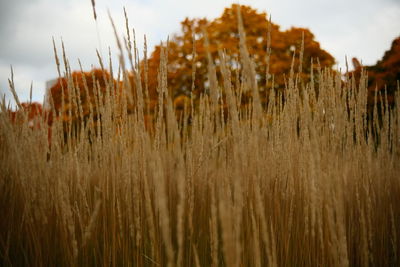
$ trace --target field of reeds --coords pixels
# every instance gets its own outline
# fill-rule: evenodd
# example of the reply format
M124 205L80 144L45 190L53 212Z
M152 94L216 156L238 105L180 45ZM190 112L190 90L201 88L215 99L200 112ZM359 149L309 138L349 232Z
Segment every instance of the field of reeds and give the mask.
M115 90L115 84L109 80L106 93L99 92L95 116L88 115L85 122L57 119L49 126L47 115L36 117L37 128L28 123L28 112L20 114L19 123L12 122L3 100L0 116L0 260L1 266L400 266L400 111L397 106L376 105L371 115L367 110L366 74L358 81L331 71L315 68L309 81L303 81L297 73L299 66L293 66L292 72L287 74L287 85L284 91L269 91L267 105L261 105L255 75L243 40L241 44L241 82L231 83L232 71L222 50L219 59L222 78L217 79L213 62L209 62L210 93L185 106L184 111L177 113L168 90L166 48L160 62L158 96L151 128L145 125L148 106L145 89L140 78L135 79L136 95L129 95L132 80L122 61L120 79L123 90ZM83 118L78 97L71 92L72 103L76 108L78 118ZM130 73L140 75L142 65L132 58ZM240 98L245 93L252 95L248 104L242 108ZM126 107L131 102L136 106L134 113L127 114ZM71 77L66 90L75 91L74 82ZM67 78L72 76L66 60L64 73ZM398 93L395 102L400 103Z

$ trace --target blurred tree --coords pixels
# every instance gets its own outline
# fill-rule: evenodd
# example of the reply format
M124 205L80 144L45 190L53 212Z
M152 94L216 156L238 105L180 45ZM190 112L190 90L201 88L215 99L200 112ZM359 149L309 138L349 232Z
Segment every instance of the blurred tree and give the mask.
M50 89L52 99L55 111L57 112L56 116L61 118L65 121L73 120L74 122L80 116L84 118L88 117L92 109L94 117L95 119L98 113L97 109L100 98L101 95L105 95L107 91L107 87L116 88L117 83L107 71L103 71L99 69L94 69L89 72L83 72L77 71L72 73L69 78L63 77L59 78L55 84Z
M29 128L33 130L38 130L46 124L51 125L52 123L52 114L45 110L43 110L43 106L37 102L22 102L20 108L15 111L8 110L11 122L15 125L19 126L26 123ZM51 129L50 126L47 130L48 143L51 144Z
M386 89L388 104L391 106L395 105L394 100L395 91L398 89L398 81L400 81L400 36L393 40L393 41L390 49L386 51L382 59L378 61L375 65L369 66L363 66L359 63L357 59L353 59L353 64L355 69L350 75L354 75L357 81L360 79L361 71L364 67L368 74L368 105L370 112L375 102L375 96L377 93L377 103L380 104L385 93L385 87ZM382 97L379 96L379 92L380 93Z
M99 134L97 125L101 122L101 116L100 107L104 106L106 99L106 95L113 99L114 103L119 103L115 108L112 115L114 120L119 120L122 110L123 105L120 105L123 98L127 99L125 94L121 94L124 88L129 88L133 93L133 77L129 74L127 83L115 80L109 72L101 69L94 69L88 72L76 71L65 77L59 78L55 84L50 89L51 97L55 112L51 117L54 120L61 120L63 123L64 137L66 141L70 133L76 137L82 125L86 126L91 115L94 130L96 134ZM134 106L134 101L126 101L127 113L133 112ZM129 93L126 89L124 93Z
M218 53L219 48L225 50L228 57L228 63L233 71L240 68L239 36L237 12L238 5L234 4L230 7L225 9L222 16L212 21L205 19L192 19L186 18L181 24L181 33L176 35L169 41L168 68L168 84L171 95L176 96L182 94L189 95L192 87L192 65L195 64L196 70L194 94L198 95L202 92L207 92L209 85L207 77L207 52L205 46L204 30L207 34L210 43L209 50L215 63L218 77L220 77ZM300 51L303 33L304 35L304 51L302 71L301 75L305 78L309 77L312 58L319 60L321 67L331 67L334 63L334 58L320 47L319 43L314 39L314 35L307 29L294 27L282 32L277 24L271 23L270 27L271 33L271 41L270 46L272 50L269 63L269 73L274 75L275 88L284 88L285 84L284 75L290 72L294 50ZM267 88L266 81L267 31L268 25L267 14L263 12L260 13L248 6L241 6L241 13L246 35L246 43L250 56L255 63L256 77L260 91ZM156 96L157 76L157 71L159 64L161 47L157 45L149 60L149 90L152 97ZM193 36L195 36L195 45L196 55L193 59ZM232 82L235 83L235 77L232 77ZM294 62L298 64L298 56Z
M12 122L16 124L20 124L26 121L28 122L28 126L33 129L37 129L40 128L40 118L44 115L43 111L42 106L40 103L36 102L28 103L30 102L23 102L25 103L21 103L21 108L15 111L9 111L10 118Z
M137 101L135 77L133 73L127 73L125 80L115 80L109 72L101 69L94 69L88 72L77 71L73 72L67 77L60 77L57 81L50 89L52 102L56 114L52 114L51 119L60 120L64 122L64 132L70 132L69 123L72 122L72 129L78 129L83 121L85 126L91 114L94 124L99 123L100 115L99 107L104 106L107 94L115 104L112 117L116 121L120 120L124 106L128 115L136 111ZM153 119L152 114L144 114L146 128L150 128ZM145 102L150 106L152 112L154 108L154 102L149 103ZM147 106L144 110L146 112ZM123 105L124 101L126 105Z

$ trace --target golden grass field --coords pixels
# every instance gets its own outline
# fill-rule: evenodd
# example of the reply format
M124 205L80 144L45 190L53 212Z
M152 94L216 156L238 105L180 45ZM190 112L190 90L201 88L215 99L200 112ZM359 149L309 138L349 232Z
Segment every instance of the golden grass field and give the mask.
M75 127L58 119L50 126L39 117L40 129L30 129L25 115L23 123L13 124L10 120L3 100L0 118L0 265L5 266L400 266L400 109L376 105L373 119L366 117L367 91L364 74L359 83L330 70L315 69L310 82L300 80L296 65L287 76L288 82L283 94L270 94L267 108L261 107L250 60L246 52L245 42L241 42L242 64L250 68L242 72L242 83L231 84L231 71L225 60L224 52L220 53L221 80L210 84L210 96L204 95L177 119L168 87L166 76L167 61L164 54L160 61L158 101L154 116L154 129L150 132L145 126L146 95L140 79L136 79L135 112L129 115L124 111L128 101L115 101L112 92L113 82L109 82L109 91L97 105L101 123L88 123ZM252 100L246 108L239 107L239 97L244 88L252 88ZM128 81L128 71L121 62L121 81ZM215 77L215 66L209 62L209 79ZM132 64L134 73L141 71L141 64ZM222 94L226 96L224 109L219 108ZM52 128L51 144L48 139L48 127ZM65 72L67 77L71 73L66 63ZM79 100L73 102L79 108Z

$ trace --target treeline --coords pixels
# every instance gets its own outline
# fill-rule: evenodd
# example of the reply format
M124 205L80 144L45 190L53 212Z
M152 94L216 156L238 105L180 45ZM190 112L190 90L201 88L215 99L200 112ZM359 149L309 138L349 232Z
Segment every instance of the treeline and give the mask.
M80 71L68 72L68 66L64 77L60 77L50 90L51 110L43 110L40 103L24 103L18 106L18 111L9 111L13 121L22 121L19 114L28 109L30 125L34 126L34 117L40 115L45 117L49 127L55 118L65 122L72 121L76 125L98 122L98 106L101 101L106 101L106 96L118 96L113 99L120 104L125 103L126 110L122 111L132 115L136 107L138 96L143 98L143 109L146 127L150 129L154 128L156 107L158 102L161 66L160 57L165 53L167 66L165 70L169 96L172 100L178 121L182 116L184 109L198 106L201 96L205 94L211 96L210 87L222 88L219 96L214 97L218 102L222 113L228 116L227 99L221 66L223 60L231 73L230 82L238 99L238 105L244 112L253 100L254 90L257 90L262 106L266 111L271 95L284 99L290 75L297 75L295 81L299 83L300 90L309 82L314 73L320 72L325 68L331 69L335 61L329 53L322 49L309 29L297 28L281 31L278 25L268 20L267 13L260 13L248 6L234 5L225 9L222 16L211 21L204 19L185 19L182 23L182 31L171 38L167 44L156 46L150 57L132 63L137 66L137 70L117 75L105 69L94 69L88 72ZM344 83L359 84L362 71L367 72L368 80L366 86L368 90L367 112L372 114L375 101L379 109L386 100L388 106L393 107L395 96L400 78L400 37L393 41L391 49L387 51L381 60L375 66L361 66L357 59L353 59L355 70L351 72L343 79ZM131 48L130 38L125 45ZM132 53L138 55L136 47ZM356 87L348 86L352 90Z

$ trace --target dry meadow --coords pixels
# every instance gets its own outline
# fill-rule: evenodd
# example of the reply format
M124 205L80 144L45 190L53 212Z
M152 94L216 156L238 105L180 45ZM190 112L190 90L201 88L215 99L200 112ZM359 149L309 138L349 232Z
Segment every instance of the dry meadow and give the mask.
M291 72L286 74L287 86L283 91L269 90L267 105L261 105L260 95L268 92L258 91L253 66L245 45L243 30L240 26L242 69L232 69L227 62L227 55L221 50L218 66L209 60L210 91L188 105L178 114L168 89L166 47L160 61L157 105L154 109L152 127L146 126L147 105L145 86L140 78L135 79L136 95L130 95L129 72L139 77L144 70L135 55L136 48L120 46L121 58L119 76L123 90L115 90L113 81L109 81L107 93L98 95L96 120L91 114L81 124L59 119L49 125L43 117L36 118L40 126L34 129L27 123L27 115L22 115L22 123L15 124L10 121L4 100L0 117L0 262L2 266L400 266L400 109L377 104L372 113L367 110L367 90L365 72L359 81L327 69L319 69L316 61L310 81L303 81L298 73L301 66L293 66ZM80 98L72 93L70 97L79 117ZM249 103L243 107L240 103L243 94L251 95ZM129 102L135 103L135 112L128 114L125 109ZM66 60L62 74L68 78L71 72ZM71 80L67 89L72 92L79 91ZM240 82L232 83L232 75L240 75ZM221 72L221 78L214 73L217 66Z

